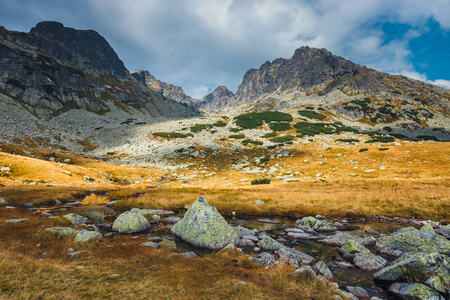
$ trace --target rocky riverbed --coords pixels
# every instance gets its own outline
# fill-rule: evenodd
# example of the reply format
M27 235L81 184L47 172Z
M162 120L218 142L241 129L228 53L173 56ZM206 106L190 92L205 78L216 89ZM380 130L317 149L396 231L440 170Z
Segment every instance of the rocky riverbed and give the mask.
M80 206L76 203L55 207L44 212L37 208L30 209L43 217L67 219L73 226L45 228L44 232L57 237L73 237L74 248L83 243L88 243L102 239L107 240L116 236L126 234L137 236L145 235L149 240L140 245L147 247L165 247L170 248L184 256L195 257L224 250L239 251L251 261L268 268L281 264L292 264L298 269L294 272L299 276L316 277L340 288L343 294L354 299L448 299L450 280L450 225L443 226L437 222L416 222L417 228L389 222L354 224L345 219L334 219L321 216L308 216L297 220L289 219L250 219L241 217L225 218L201 196L183 213L154 209L133 209L114 217L113 203L93 206ZM75 258L80 252L69 248L68 255ZM9 223L26 222L26 219L10 219Z

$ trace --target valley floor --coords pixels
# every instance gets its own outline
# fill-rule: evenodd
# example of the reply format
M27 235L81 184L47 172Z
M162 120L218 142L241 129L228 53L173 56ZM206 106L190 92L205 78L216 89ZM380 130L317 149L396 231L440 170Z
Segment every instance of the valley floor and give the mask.
M114 209L116 215L133 207L178 210L191 203L201 194L224 215L298 217L318 214L333 217L379 220L379 216L416 222L429 219L449 224L450 192L450 142L404 142L396 145L375 143L364 147L369 150L360 153L360 146L339 144L326 148L310 143L301 147L292 146L288 155L275 155L267 162L261 163L258 158L271 155L255 148L242 149L231 154L225 150L215 156L206 153L190 159L191 165L180 169L119 165L69 152L60 152L0 144L0 196L6 200L8 207L0 207L0 291L0 299L150 298L155 299L177 298L192 299L230 298L243 299L271 299L275 298L332 299L337 292L326 282L291 275L294 268L282 265L268 270L249 262L245 256L230 252L219 254L208 254L201 258L185 258L166 249L149 249L139 246L145 238L127 236L74 246L71 239L55 239L43 233L43 228L68 225L65 220L44 218L29 211L30 207L54 206L56 199L63 202L79 200L92 193L97 194L100 202L116 201ZM269 176L272 183L265 185L250 185L251 180ZM73 247L82 253L76 258L69 258L66 250ZM248 162L246 172L236 166L243 159ZM26 218L26 222L8 223L4 220ZM181 158L174 157L169 161L176 165ZM240 281L245 281L247 285L234 285ZM264 204L256 205L255 200L262 200Z

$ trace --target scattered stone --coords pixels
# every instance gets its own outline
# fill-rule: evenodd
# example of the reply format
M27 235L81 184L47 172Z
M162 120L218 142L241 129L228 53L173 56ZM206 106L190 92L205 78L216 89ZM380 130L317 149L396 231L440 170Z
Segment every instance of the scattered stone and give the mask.
M247 285L247 283L242 281L238 281L240 282L237 282L233 285L236 286Z
M425 285L416 283L394 283L389 287L389 291L397 296L402 299L407 299L428 300L439 300L443 299L438 292L432 289Z
M98 232L94 231L82 230L78 232L74 239L74 242L77 243L83 243L90 242L95 240L99 240L102 238L102 234Z
M319 220L311 216L308 217L303 217L300 221L298 225L299 228L302 229L301 227L308 227L320 232L326 232L337 231L337 227L325 221L321 220Z
M330 280L333 278L332 272L331 271L323 261L319 261L314 265L313 270L314 270L321 275Z
M160 248L160 245L158 243L149 241L150 242L146 242L139 244L142 246L156 248Z
M370 297L366 290L361 287L353 286L347 286L346 288L348 292L352 294L361 300L369 300L370 298Z
M400 229L389 236L382 237L377 240L376 245L377 248L381 253L395 256L399 256L410 253L422 252L426 252L430 253L435 252L447 254L450 253L450 241L444 237L435 233L431 226L428 224L418 230L412 227L407 227Z
M280 258L288 259L292 259L296 261L298 265L307 265L312 264L315 260L314 258L306 254L295 249L284 246L284 247L278 250Z
M70 176L72 176L72 173L70 171L62 170L61 172Z
M420 252L413 254L403 256L399 258L390 266L384 268L374 274L374 279L381 282L394 282L407 279L413 273L416 277L420 275L421 276L427 278L432 275L437 275L445 281L445 284L450 284L450 257L437 253L432 253Z
M162 239L164 238L156 237L150 237L147 239L151 242L158 243L164 240Z
M170 224L174 224L180 221L182 218L174 216L169 216L171 217L166 217L164 220L165 223Z
M235 229L229 225L215 207L208 204L206 200L201 195L196 201L195 201L182 219L171 228L172 233L186 242L198 247L200 247L215 250L221 249L229 244L237 245L239 237Z
M19 218L17 219L12 219L6 220L3 222L15 224L23 222L29 219L23 218Z
M117 231L121 233L133 233L143 231L149 229L150 225L146 218L139 212L135 212L127 211L118 216L114 222L111 230Z
M304 233L304 231L300 229L296 228L288 228L284 229L285 232L290 233Z
M255 200L254 204L257 205L261 205L265 204L265 202L261 200Z
M381 234L377 231L372 229L368 229L364 231L368 234L375 235L379 235Z
M154 216L153 214L151 218L152 220L153 221L158 222L162 219L161 218L158 214L154 214Z
M71 222L73 226L78 226L81 224L86 224L88 220L86 217L74 213L70 213L63 216L63 217Z
M294 271L293 274L302 276L302 277L306 278L311 279L316 277L316 275L311 266L304 266Z
M280 221L276 220L264 219L260 219L257 221L261 223L274 224L280 224Z
M352 294L341 290L340 292L346 297L352 300L359 300L357 297Z
M71 251L73 252L69 252L68 255L69 256L72 258L74 258L78 256L81 252L82 251Z
M373 254L369 252L366 252L362 253L357 253L354 258L353 262L356 266L365 271L377 271L381 269L386 266L387 262L383 257L376 255Z
M186 252L179 254L184 257L198 257L198 255L194 252Z
M45 231L59 237L65 237L77 234L78 232L79 231L69 227L53 227L51 228L46 228Z
M253 248L255 247L255 243L252 240L248 239L240 239L238 243L238 246L244 248Z
M275 263L275 259L274 255L271 254L266 252L262 252L264 253L260 253L257 258L251 257L249 257L249 261L250 259L251 261L264 266L270 266Z

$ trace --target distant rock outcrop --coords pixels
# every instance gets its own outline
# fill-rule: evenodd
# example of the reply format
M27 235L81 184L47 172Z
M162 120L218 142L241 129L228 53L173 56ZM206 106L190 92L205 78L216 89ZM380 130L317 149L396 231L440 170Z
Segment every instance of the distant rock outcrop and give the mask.
M203 98L198 104L199 107L210 110L220 109L226 107L234 95L233 93L224 86L218 86L215 90Z

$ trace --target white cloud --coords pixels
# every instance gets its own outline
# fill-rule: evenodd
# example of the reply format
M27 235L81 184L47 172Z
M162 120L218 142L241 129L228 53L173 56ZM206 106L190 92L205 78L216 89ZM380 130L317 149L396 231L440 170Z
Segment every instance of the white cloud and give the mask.
M91 12L109 35L126 43L116 43L114 47L130 69L147 69L159 79L182 86L187 94L198 96L204 86L225 85L235 92L246 70L259 67L264 61L282 57L290 57L298 47L305 45L327 49L336 54L381 71L395 73L416 71L410 61L412 54L408 46L411 39L423 33L421 27L431 18L437 21L442 28L450 29L450 6L448 0L401 0L397 1L383 0L356 1L352 0L212 0L154 0L150 1L90 0ZM373 26L383 21L409 23L413 28L404 35L389 41L381 26Z

